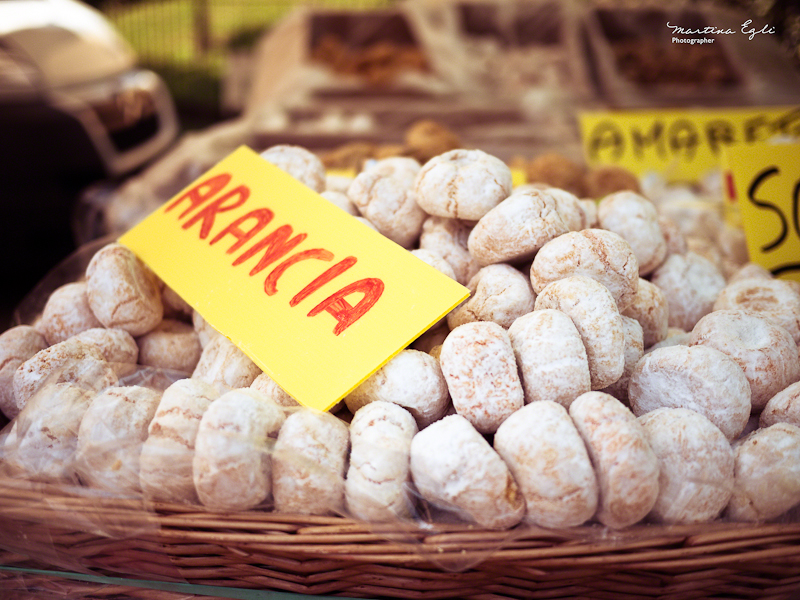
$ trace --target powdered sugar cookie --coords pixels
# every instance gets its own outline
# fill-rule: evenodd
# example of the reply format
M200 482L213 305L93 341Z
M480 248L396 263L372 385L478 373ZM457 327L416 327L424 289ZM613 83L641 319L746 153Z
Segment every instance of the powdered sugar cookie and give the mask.
M326 172L322 161L314 154L303 147L291 145L275 145L261 152L260 156L281 169L305 185L318 193L324 191L326 184Z
M584 344L589 365L592 389L601 389L607 387L619 379L624 371L625 361L625 342L622 319L615 301L607 287L594 279L582 276L571 276L556 281L545 287L537 297L534 310L556 309L566 313L572 320Z
M635 319L629 317L621 316L622 320L624 339L624 358L625 360L623 372L619 379L603 390L623 402L628 403L628 387L631 375L636 365L643 355L644 350L643 341L643 334L641 326Z
M609 289L620 310L624 310L632 302L638 286L639 277L637 260L630 245L618 234L600 229L588 229L577 232L571 232L553 239L542 247L534 259L531 268L531 283L535 292L539 293L550 283L572 276L585 276L597 280Z
M410 448L412 439L418 430L416 422L409 412L393 403L377 401L368 404L357 411L350 425L351 452L345 487L345 501L348 511L356 518L371 522L389 521L408 516L411 509L411 501L408 488L410 481Z
M280 406L286 408L291 408L301 406L298 402L282 388L268 375L262 372L251 384L250 388L255 390L262 394Z
M508 333L498 324L491 322L475 322L461 325L450 333L443 343L440 358L441 367L454 406L459 415L464 416L480 433L492 433L512 413L524 405L523 392L519 378L514 353Z
M622 315L636 319L642 327L644 348L648 348L666 339L669 327L668 301L663 291L648 280L640 278L636 292L630 305L621 311Z
M525 512L525 501L514 479L505 463L479 432L463 416L451 414L418 433L411 442L410 457L410 467L413 480L422 497L437 506L454 511L483 527L495 529L511 528L522 520Z
M416 179L415 189L418 203L428 214L433 215L474 221L479 219L495 206L510 195L512 188L512 178L510 169L503 161L480 150L457 149L446 152L431 159L423 165Z
M571 527L580 525L591 518L595 513L598 501L597 479L585 446L565 408L554 402L542 401L530 404L511 415L498 429L494 437L494 448L507 464L525 499L527 520L544 527Z
M343 190L339 191L328 189L320 193L321 196L347 213L353 216L361 216L361 214L352 201L347 195L347 189L353 181L348 179L347 181L347 185Z
M157 327L136 340L139 348L139 360L140 364L154 367L191 373L197 365L203 350L197 333L191 325L176 320L164 319Z
M658 461L648 442L644 430L630 410L618 400L603 392L591 391L580 396L570 406L569 413L586 445L598 478L600 503L596 518L606 526L617 529L626 527L643 519L650 511L657 500L659 487L658 481L659 473Z
M431 216L424 221L419 243L420 248L435 252L443 257L452 267L458 282L465 285L480 268L480 264L470 253L468 249L468 239L472 228L466 224L455 219Z
M526 403L537 401L554 401L566 407L577 397L591 389L591 383L588 359L582 339L571 318L563 311L551 309L540 309L527 314L515 320L508 331L521 378Z
M686 408L694 410L704 415L721 430L730 441L734 439L743 431L751 412L750 387L744 373L734 361L722 352L708 346L689 346L677 345L655 350L646 355L637 364L632 374L628 390L631 407L634 413L639 416L661 407Z
M727 505L733 490L734 466L734 454L729 442L721 431L699 412L682 408L660 408L639 417L639 423L643 426L648 441L658 460L659 466L659 494L650 515L658 521L669 523L697 523L709 521L717 517Z
M349 446L349 432L346 424L331 414L306 409L295 412L287 417L278 435L273 456L273 492L276 512L322 515L342 511L344 500L344 479Z
M759 424L760 427L767 427L779 422L786 422L795 425L800 426L800 380L788 386L773 396L766 404L760 415Z
M75 282L60 286L51 293L44 308L38 327L50 345L61 342L85 329L103 326L89 307L86 282Z
M415 256L427 264L433 267L445 275L455 280L456 276L455 272L451 265L439 254L433 250L419 249L415 249L410 252Z
M768 317L776 323L789 331L796 343L800 345L800 296L789 283L776 279L767 280L763 279L744 279L729 284L720 291L713 306L713 310L732 309L745 309L755 311Z
M203 349L201 356L192 374L192 378L198 379L216 386L223 393L232 389L248 387L262 371L246 354L224 336L216 336Z
M447 324L451 330L465 323L480 321L492 321L507 329L519 317L533 310L535 297L528 281L523 274L513 267L505 264L495 264L484 267L468 282L467 286L470 291L470 297L447 315Z
M72 337L77 340L91 344L97 347L118 377L124 377L133 373L137 367L139 351L136 341L129 333L121 329L112 329L99 327L85 330Z
M18 367L37 353L47 347L47 343L43 335L31 326L25 325L21 325L11 328L0 334L0 409L7 418L12 419L20 412L15 399L13 384L14 374Z
M600 202L598 208L598 217L601 228L617 233L629 243L637 259L640 277L649 274L662 263L666 256L667 246L659 223L657 210L651 202L639 194L629 191L620 191L604 197Z

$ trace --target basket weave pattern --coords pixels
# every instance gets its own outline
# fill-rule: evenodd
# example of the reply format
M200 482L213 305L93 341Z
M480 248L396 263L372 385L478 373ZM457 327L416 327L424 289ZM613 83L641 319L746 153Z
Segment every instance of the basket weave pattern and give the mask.
M637 526L618 533L590 526L560 532L527 526L510 532L498 532L461 524L406 528L396 524L371 525L340 517L323 517L254 511L235 514L212 514L197 507L175 504L150 504L145 509L141 501L82 497L60 487L0 478L0 544L6 551L0 558L5 565L30 565L29 556L60 566L140 579L183 581L196 584L355 597L488 599L495 598L753 598L800 598L800 523L740 524L721 522L689 526Z

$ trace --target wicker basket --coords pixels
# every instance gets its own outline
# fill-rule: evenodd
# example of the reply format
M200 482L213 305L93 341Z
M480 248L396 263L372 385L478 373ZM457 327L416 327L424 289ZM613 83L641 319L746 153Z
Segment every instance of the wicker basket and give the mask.
M561 531L525 527L502 533L463 524L408 528L393 525L375 526L339 517L318 517L255 511L235 514L213 514L191 506L171 504L144 505L142 501L82 496L64 488L0 478L0 543L6 551L0 558L5 565L49 564L62 568L143 579L321 595L400 598L595 598L614 599L637 598L800 598L800 523L738 524L721 522L691 526L637 526L618 533L591 526Z

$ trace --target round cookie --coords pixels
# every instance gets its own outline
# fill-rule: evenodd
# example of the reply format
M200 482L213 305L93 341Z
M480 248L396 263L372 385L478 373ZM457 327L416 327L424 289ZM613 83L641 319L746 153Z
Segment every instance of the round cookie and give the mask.
M223 393L233 389L248 387L262 371L249 357L226 337L220 335L211 339L204 348L192 374L192 378L201 380L216 386Z
M26 325L19 325L6 330L0 336L0 409L7 418L12 419L20 412L15 397L13 385L14 375L17 369L26 361L48 346L42 334L33 327Z
M326 172L323 163L315 154L300 146L280 144L266 149L260 153L261 157L273 164L316 192L324 191L326 184Z
M800 345L800 296L788 282L776 279L750 279L736 281L725 286L719 293L713 306L713 310L732 309L746 309L761 313L789 331L796 343Z
M667 246L658 219L658 214L654 204L636 192L629 191L620 191L605 196L600 202L598 208L599 227L617 233L630 244L637 259L640 277L650 273L662 263L667 253Z
M591 389L591 381L587 354L581 337L571 318L561 310L541 309L527 314L515 320L508 331L518 367L526 403L538 401L554 401L567 408L575 398Z
M536 293L540 293L550 283L572 276L585 276L596 280L606 286L611 293L620 310L624 310L632 302L638 286L639 277L637 260L630 245L618 234L600 229L588 229L577 232L570 232L556 238L545 244L535 256L530 270L532 287Z
M454 406L458 414L464 416L480 433L493 433L510 414L524 406L524 396L509 335L500 325L492 322L475 322L461 325L449 334L442 345L440 360L441 368Z
M418 204L430 215L476 221L510 195L512 188L512 178L510 169L503 161L480 150L457 149L446 152L431 159L423 165L416 178L415 188Z
M90 486L118 493L136 493L140 491L139 474L139 458L142 446L148 434L148 427L154 416L161 398L161 393L155 390L138 386L110 387L93 398L81 421L77 436L76 469L82 480Z
M409 411L415 419L420 429L441 418L447 409L449 402L448 387L437 359L420 350L404 349L344 398L347 407L354 415L362 406L375 401L382 401L395 403Z
M614 529L624 528L641 520L649 513L657 500L659 488L659 468L657 459L647 440L646 434L634 415L618 400L606 393L591 391L580 396L570 405L569 413L588 450L598 479L600 502L596 517L602 524Z
M601 389L609 386L622 376L625 365L625 341L622 318L612 295L604 285L594 279L583 276L570 276L551 283L540 292L535 303L535 310L556 309L565 313L571 318L583 341L588 359L592 389Z
M638 419L645 431L648 441L658 460L659 466L659 494L650 516L658 521L668 523L698 523L710 521L717 517L727 505L733 491L734 461L733 451L725 435L705 417L696 411L682 408L669 408L663 407L647 413Z
M778 423L769 427L757 430L736 443L735 448L735 469L733 494L725 514L730 520L754 522L770 520L779 516L800 503L800 427L787 423Z
M276 436L285 419L283 409L256 390L246 388L229 391L213 401L203 414L196 434L194 455L192 463L194 485L200 502L209 509L215 511L237 511L248 510L262 503L271 493L271 437Z
M715 348L734 360L743 371L750 385L752 407L753 411L760 411L772 397L790 384L800 380L800 358L796 344L788 331L773 322L766 316L748 310L718 310L710 313L698 321L691 333L690 345L701 344Z
M75 282L63 285L55 289L50 295L44 307L38 327L49 345L59 343L84 330L103 326L89 307L86 282Z
M103 326L110 328L120 328L135 336L141 335L154 328L163 319L163 308L158 281L155 276L136 256L132 251L118 243L111 243L100 249L92 258L86 270L88 303L92 311Z
M716 299L725 286L725 280L722 274L712 262L692 252L671 255L652 273L650 281L664 292L668 305L668 322L670 327L676 327L689 332L701 318L713 310Z
M272 467L272 484L276 511L301 514L324 515L341 511L344 503L344 479L349 447L349 432L347 424L330 414L311 410L303 409L289 415L280 430L274 449Z
M628 389L630 404L634 413L639 416L661 407L686 408L694 410L705 416L724 433L727 439L733 440L744 430L751 412L750 387L744 372L733 360L720 351L708 346L690 346L676 345L655 350L647 354L637 364L632 374Z
M666 339L669 327L669 310L666 296L662 290L647 280L640 277L636 292L630 305L621 311L621 315L636 319L642 327L644 348L648 348Z
M249 388L256 390L280 406L286 408L294 408L300 406L298 402L282 388L268 375L263 372L255 378Z
M356 412L350 424L351 449L345 487L345 504L349 513L358 519L370 522L384 522L410 516L412 501L407 487L410 482L410 448L412 439L418 430L416 422L409 412L398 405L390 402L376 401L364 406Z
M514 479L504 461L467 419L459 415L450 415L438 421L415 435L411 443L410 456L410 467L413 481L423 498L441 508L454 511L465 518L483 527L494 529L504 529L512 527L521 521L525 513L525 501Z
M624 337L624 358L625 360L623 372L619 379L602 390L615 397L624 403L628 404L628 387L633 370L638 362L642 357L644 352L643 341L643 334L641 326L635 319L628 317L622 316L623 331Z
M520 271L507 264L496 264L483 267L466 285L470 291L471 296L447 315L447 323L451 330L465 323L480 321L492 321L507 329L519 317L533 311L535 297L528 281Z
M99 327L85 330L73 336L74 339L91 344L97 347L111 367L120 378L130 375L136 371L139 353L139 349L135 339L127 332L121 329L112 329Z
M424 221L419 243L421 249L429 250L435 252L444 258L452 267L457 281L464 286L480 268L480 265L468 250L468 240L471 230L470 226L456 219L432 216Z
M136 339L139 350L139 363L147 366L190 373L195 369L203 350L200 343L199 337L193 326L180 321L165 318L161 323L148 333Z
M773 425L779 422L784 422L800 426L800 380L788 386L773 396L766 404L760 415L759 422L759 426L763 428Z
M589 520L595 513L598 502L598 489L596 476L585 446L566 410L562 405L547 400L531 403L513 414L501 424L494 436L494 448L507 464L526 501L526 518L538 526L558 528L578 526Z

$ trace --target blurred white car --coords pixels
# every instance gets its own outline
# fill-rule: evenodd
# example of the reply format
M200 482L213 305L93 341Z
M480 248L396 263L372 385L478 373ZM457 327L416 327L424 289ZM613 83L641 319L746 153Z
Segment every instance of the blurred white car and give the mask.
M151 71L138 68L136 55L100 12L76 0L0 0L0 172L12 178L43 172L55 172L72 176L117 177L140 167L171 145L178 135L179 125L170 93L161 78Z

